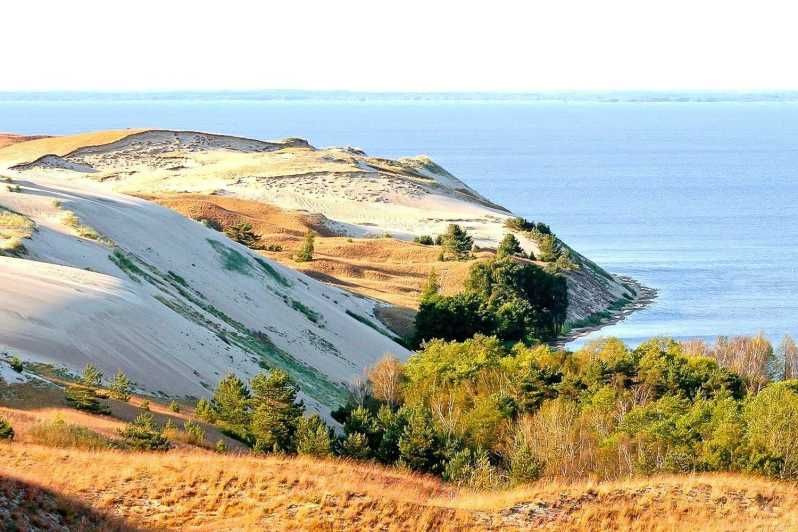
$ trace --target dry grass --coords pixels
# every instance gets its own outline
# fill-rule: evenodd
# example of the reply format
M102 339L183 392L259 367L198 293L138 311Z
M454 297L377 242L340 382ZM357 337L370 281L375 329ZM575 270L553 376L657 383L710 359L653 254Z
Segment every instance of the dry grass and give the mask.
M0 207L0 254L4 254L17 255L25 251L24 240L32 237L36 227L34 222L27 217L12 211Z
M46 154L64 155L84 146L101 145L117 141L129 135L143 130L129 129L125 130L112 130L86 133L61 137L37 137L9 139L14 141L6 144L0 138L0 158L10 166L16 164L32 161Z
M365 463L280 456L257 457L246 454L222 454L183 444L168 453L137 453L102 448L106 438L114 438L125 421L49 405L60 398L60 391L47 386L29 384L0 387L0 416L10 421L17 434L13 442L0 444L0 529L4 507L23 520L28 516L38 520L56 517L70 523L79 517L103 530L118 527L120 518L125 529L266 530L518 530L540 527L555 530L798 530L798 485L757 477L729 474L676 475L603 482L545 480L510 490L478 493L448 485L435 478ZM131 417L141 411L132 404L111 402L115 416ZM167 407L151 402L155 416L164 424ZM179 429L190 414L188 409L172 419ZM14 506L23 495L36 507ZM212 428L202 425L212 443Z
M222 529L262 530L266 529L341 530L385 529L396 530L468 530L487 529L516 530L538 527L562 530L788 530L798 528L798 490L795 485L736 475L671 476L599 483L543 481L528 487L497 493L476 493L457 490L434 479L366 464L272 456L263 458L182 451L154 454L53 449L29 444L0 444L0 474L76 500L101 513L113 513L133 525L150 528L217 530Z

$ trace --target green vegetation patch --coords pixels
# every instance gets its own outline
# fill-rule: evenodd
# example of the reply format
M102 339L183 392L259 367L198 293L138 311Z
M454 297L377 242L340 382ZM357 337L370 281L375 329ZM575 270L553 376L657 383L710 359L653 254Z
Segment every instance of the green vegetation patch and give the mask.
M288 279L284 276L279 273L274 267L264 260L256 257L255 259L256 263L260 266L264 273L273 279L279 284L285 287L291 287L292 285Z
M252 265L246 256L236 250L229 247L218 241L210 239L206 239L213 248L222 258L224 269L237 272L246 275L251 275L252 269Z

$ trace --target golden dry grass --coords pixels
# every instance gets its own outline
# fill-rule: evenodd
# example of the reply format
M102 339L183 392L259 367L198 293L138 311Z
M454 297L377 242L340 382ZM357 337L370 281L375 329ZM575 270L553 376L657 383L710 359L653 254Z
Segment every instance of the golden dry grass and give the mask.
M29 136L10 133L0 133L0 149L17 143L29 141L44 138L47 136Z
M537 527L558 530L790 530L798 528L798 490L794 484L737 475L665 476L603 483L542 481L528 487L496 493L476 493L455 489L435 479L361 463L271 456L218 455L200 451L178 451L161 454L66 450L21 443L0 444L0 476L39 487L84 504L99 513L121 517L133 527L208 530L235 529L239 530L290 529L315 530L519 530Z
M111 130L85 133L60 137L27 138L4 145L0 142L0 160L5 164L12 165L32 161L47 154L64 155L81 147L107 144L119 140L131 134L143 131L143 129L125 129L123 130Z

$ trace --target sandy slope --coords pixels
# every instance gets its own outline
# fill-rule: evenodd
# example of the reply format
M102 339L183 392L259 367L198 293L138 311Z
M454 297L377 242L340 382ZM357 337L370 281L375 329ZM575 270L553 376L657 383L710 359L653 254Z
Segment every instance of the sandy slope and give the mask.
M24 143L0 150L0 164L12 167L15 175L46 175L63 181L92 179L120 192L159 195L187 193L224 195L324 215L331 231L346 235L359 236L391 234L395 238L410 239L415 235L443 233L449 223L458 223L474 236L476 244L485 247L495 246L505 233L504 221L513 215L482 196L424 156L394 161L372 157L351 148L316 149L299 139L269 142L192 132L151 130L122 135L118 132L87 134L84 138L64 137L62 143L37 141ZM577 320L604 309L627 292L617 279L602 273L599 268L587 267L569 276L570 299L569 319ZM536 243L522 237L522 246L536 252Z
M115 193L102 184L83 179L66 180L29 172L16 182L21 192L0 191L0 206L30 218L37 226L32 238L24 242L28 253L22 258L0 257L0 351L14 352L27 359L53 363L77 371L90 361L110 375L120 368L149 392L201 396L228 370L248 377L263 367L284 367L299 381L310 405L335 404L342 398L341 385L388 351L404 356L406 351L382 333L352 317L374 322L372 302L346 293L259 258L222 235L156 204ZM64 210L73 211L82 223L102 235L101 241L80 237L80 231L64 222Z

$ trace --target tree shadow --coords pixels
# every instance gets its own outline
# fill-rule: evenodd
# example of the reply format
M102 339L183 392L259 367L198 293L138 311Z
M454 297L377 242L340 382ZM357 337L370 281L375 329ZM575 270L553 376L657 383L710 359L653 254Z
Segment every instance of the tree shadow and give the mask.
M146 530L131 524L120 518L90 507L83 502L22 480L0 475L0 529L14 531L44 530L93 531L107 531L132 532Z

